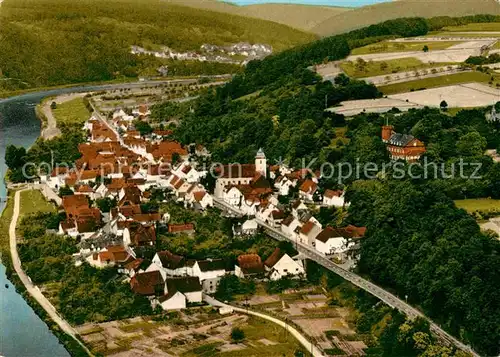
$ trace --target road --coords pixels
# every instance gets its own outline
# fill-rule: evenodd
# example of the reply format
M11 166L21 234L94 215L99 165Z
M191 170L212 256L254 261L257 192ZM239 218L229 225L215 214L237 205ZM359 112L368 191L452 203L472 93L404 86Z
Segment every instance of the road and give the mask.
M76 331L72 328L70 324L59 315L54 307L35 285L34 286L29 277L23 271L17 249L17 243L16 230L20 212L20 198L21 192L26 191L26 189L20 190L15 193L13 214L9 229L10 249L13 266L17 274L28 292L46 312L50 317L59 327L62 331L73 338L79 343L89 356L93 356L87 348L77 337Z
M256 316L263 319L270 321L284 328L304 346L306 350L310 352L314 357L324 357L325 355L311 342L296 329L285 322L270 316L261 313L246 309L240 308L230 305L221 302L203 293L203 300L212 306L219 307L225 307L230 308L236 311L250 315Z
M312 247L308 246L296 241L279 230L256 218L256 221L266 232L270 236L275 239L282 241L289 241L293 243L299 253L314 261L348 281L375 296L388 305L398 310L411 318L422 317L429 321L431 331L443 340L456 347L470 353L476 357L480 356L472 348L464 344L449 334L421 312L389 292L352 272L344 269L327 258ZM243 216L242 212L229 205L216 197L213 197L214 203L217 207L229 210L238 215Z

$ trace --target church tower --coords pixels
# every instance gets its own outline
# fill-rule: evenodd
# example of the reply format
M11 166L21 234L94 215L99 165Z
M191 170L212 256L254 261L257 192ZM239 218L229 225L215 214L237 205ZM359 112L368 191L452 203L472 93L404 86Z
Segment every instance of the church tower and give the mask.
M264 151L260 148L257 153L255 159L255 169L256 173L259 173L265 177L267 176L267 160Z

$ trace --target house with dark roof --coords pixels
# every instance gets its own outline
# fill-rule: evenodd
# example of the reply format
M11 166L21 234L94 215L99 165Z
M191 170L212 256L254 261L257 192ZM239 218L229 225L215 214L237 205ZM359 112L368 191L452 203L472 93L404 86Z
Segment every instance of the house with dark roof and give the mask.
M317 251L327 256L332 256L337 259L342 261L346 259L348 253L355 245L357 240L363 237L366 231L366 227L358 227L351 225L341 228L334 228L329 226L322 230L316 237L316 242L315 247Z
M185 277L168 278L165 283L165 294L158 298L158 303L162 308L164 310L178 310L186 308L188 303L202 303L202 287L198 278L187 276Z
M177 255L169 251L161 251L156 253L152 260L152 264L147 268L147 271L152 271L156 270L161 272L162 276L166 277L169 276L184 276L188 275L188 268L192 268L186 259L182 256Z
M301 278L305 276L305 271L301 261L296 261L287 254L279 249L281 248L276 248L272 254L268 257L264 263L267 273L270 279L274 281L284 278L284 277Z
M382 127L382 140L386 145L386 147L392 160L404 160L410 162L418 161L420 158L426 151L425 144L410 134L395 133L393 125L386 125Z
M246 254L238 256L236 265L235 266L235 275L241 278L248 278L253 277L258 278L263 276L265 272L264 264L263 264L260 256L256 254Z
M227 264L225 260L219 259L209 259L205 260L197 260L192 269L192 275L199 278L202 285L203 291L207 293L215 293L218 285L219 285L220 279L228 273L227 268Z

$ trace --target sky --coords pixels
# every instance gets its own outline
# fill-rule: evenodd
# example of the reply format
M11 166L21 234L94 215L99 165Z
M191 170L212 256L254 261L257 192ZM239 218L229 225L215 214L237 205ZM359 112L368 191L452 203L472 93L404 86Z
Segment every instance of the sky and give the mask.
M221 0L223 1L230 2L239 5L259 4L268 3L283 3L298 4L321 5L337 6L356 7L389 1L391 0L230 0Z

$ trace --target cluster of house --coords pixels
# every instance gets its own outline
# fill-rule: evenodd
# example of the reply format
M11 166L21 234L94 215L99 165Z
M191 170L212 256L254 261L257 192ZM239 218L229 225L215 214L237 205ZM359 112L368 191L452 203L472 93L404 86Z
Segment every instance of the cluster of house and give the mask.
M130 286L135 293L146 296L150 299L153 307L160 306L165 310L183 309L189 304L202 303L202 293L214 294L223 276L234 274L241 278L268 278L272 280L278 280L284 277L301 278L305 275L303 264L300 260L295 260L277 248L263 263L260 256L256 254L247 254L239 256L235 265L231 267L227 261L220 259L190 260L167 251L157 252L151 262L145 266L143 259L136 259L123 265L122 271L130 276Z
M165 46L158 51L148 50L139 46L131 46L131 53L135 55L148 55L160 58L187 61L213 62L226 63L230 63L240 65L246 65L250 60L261 59L272 53L272 47L265 44L259 44L239 43L228 46L220 46L209 44L202 45L199 52L195 51L181 52L177 51ZM236 59L234 56L244 57L244 60ZM162 75L165 70L162 70Z
M319 188L320 174L303 169L294 171L284 166L268 166L265 154L261 148L256 155L254 164L247 164L239 165L235 164L220 166L215 188L215 197L233 207L244 215L253 217L234 229L235 234L248 235L254 234L258 230L259 221L279 230L292 241L308 245L315 248L319 252L342 262L355 257L357 242L365 235L365 228L352 226L341 228L324 227L312 214L311 206L315 209L319 207L343 207L349 204L345 200L344 191L339 189L335 190L327 189L321 195ZM279 196L288 196L295 188L298 192L298 198L288 206L280 203Z
M489 122L500 122L500 112L499 114L496 110L496 105L493 105L493 106L489 115L486 115L486 120Z
M88 133L87 141L77 147L81 155L73 168L58 168L41 179L42 184L55 192L65 188L61 203L67 218L60 223L59 233L80 239L80 252L75 255L78 264L85 262L98 268L115 266L130 279L131 289L137 293L148 296L152 304L167 309L184 308L187 304L201 302L202 292L213 293L222 277L227 274L234 274L239 277L277 280L285 276L300 277L305 273L302 262L277 250L263 262L257 254L248 254L238 257L236 265L232 267L222 260L188 260L169 252L157 252L151 263L137 257L137 248L156 246L158 225L166 226L171 234L185 233L190 235L196 229L192 223L172 224L168 213L161 214L147 204L157 188L169 190L172 198L187 207L202 210L213 205L215 200L222 200L250 217L241 225L234 227L236 234L247 235L256 234L260 221L280 230L294 241L313 246L321 253L342 260L347 258L358 240L364 235L366 229L352 226L341 228L323 227L311 213L310 206L345 206L343 190L327 190L319 195L319 175L302 170L294 171L283 166L268 166L263 149L257 152L254 164L222 166L218 168L214 197L210 194L200 182L207 172L197 169L197 165L189 160L188 150L179 143L169 139L170 131L158 130L144 137L133 126L134 118L147 117L149 110L141 105L132 116L118 109L108 121L95 114L86 122L83 129ZM278 197L288 195L294 190L298 191L298 199L288 207L281 205ZM192 150L199 155L207 154L203 147L197 147ZM100 210L101 202L110 203L109 210Z

